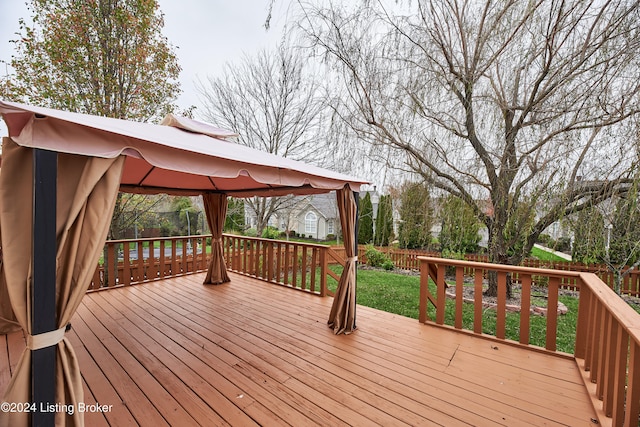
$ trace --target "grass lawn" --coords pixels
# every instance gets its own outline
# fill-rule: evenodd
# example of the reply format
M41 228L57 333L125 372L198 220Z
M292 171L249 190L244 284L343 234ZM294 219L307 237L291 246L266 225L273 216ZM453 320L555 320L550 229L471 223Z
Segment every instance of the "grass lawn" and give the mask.
M338 241L334 239L335 240L319 240L311 239L296 237L289 237L288 241L293 242L304 243L317 244L331 246L335 246L341 244L342 244L342 242L338 243ZM286 237L278 237L277 241L278 240L287 241L287 240Z
M356 298L358 304L413 318L418 320L419 305L420 277L412 276L379 270L366 270L358 270L358 282ZM558 316L557 350L573 354L577 321L578 299L570 296L560 296L559 300L566 305L569 310L568 315ZM531 315L530 320L530 340L532 345L544 347L546 332L546 317ZM506 322L506 337L515 341L519 341L519 325L520 317L519 313L507 313ZM485 309L483 313L483 332L495 336L496 326L496 311ZM463 304L463 329L473 330L473 304ZM445 314L445 324L453 326L455 317L455 301L447 298ZM435 308L430 304L428 309L429 317L435 320ZM330 279L329 289L335 290L336 282ZM435 294L436 290L435 283L430 283L431 292ZM339 274L341 267L332 267Z
M543 250L536 247L533 247L531 251L531 256L538 259L545 261L558 261L565 262L568 261L554 254Z

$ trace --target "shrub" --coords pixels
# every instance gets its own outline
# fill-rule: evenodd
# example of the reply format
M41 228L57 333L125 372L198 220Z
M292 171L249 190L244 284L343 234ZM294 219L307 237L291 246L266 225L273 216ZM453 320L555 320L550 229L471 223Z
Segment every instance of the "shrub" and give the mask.
M326 240L335 240L336 238L335 234L327 234L326 236Z
M544 287L548 286L549 282L549 278L548 276L540 275L532 275L531 277L533 285ZM552 268L550 267L543 267L546 268Z
M556 245L556 250L561 252L570 253L571 253L571 239L568 237L561 237L557 240Z
M549 248L562 252L567 253L571 253L572 250L571 245L571 239L567 237L561 237L555 240L550 236L546 234L541 234L538 238L536 242L537 243Z
M555 243L551 236L547 234L540 234L537 239L536 243L548 247L552 247Z
M387 256L383 253L379 251L372 246L367 246L365 253L366 260L368 265L374 267L380 267L387 261L391 262Z
M254 228L250 228L245 231L245 235L249 237L257 237L257 230Z
M382 266L382 268L388 271L394 270L395 267L393 261L387 258L383 263Z
M481 238L479 234L480 224L472 208L461 199L450 195L444 202L442 209L442 225L440 234L438 238L442 252L447 251L451 253L474 253L478 250L479 244Z
M262 234L262 238L271 239L276 239L280 236L280 232L277 228L269 226L263 230Z
M465 254L461 252L456 252L444 249L441 253L441 257L444 258L456 260L465 260ZM450 275L454 275L456 270L456 266L447 266L446 269L445 274Z

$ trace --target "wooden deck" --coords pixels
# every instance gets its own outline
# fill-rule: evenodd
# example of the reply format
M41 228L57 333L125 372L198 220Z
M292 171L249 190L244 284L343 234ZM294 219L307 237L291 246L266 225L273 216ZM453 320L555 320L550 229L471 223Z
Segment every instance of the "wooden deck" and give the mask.
M196 425L293 425L385 425L485 425L489 426L590 425L596 416L578 369L571 359L526 350L429 325L410 319L364 307L358 306L358 332L347 336L335 336L326 324L332 298L323 298L231 273L232 283L219 286L202 286L203 273L88 294L72 322L73 329L68 334L79 359L85 384L85 402L113 405L110 412L85 415L88 426L167 425L181 426ZM22 333L0 337L0 393L3 393L24 344Z

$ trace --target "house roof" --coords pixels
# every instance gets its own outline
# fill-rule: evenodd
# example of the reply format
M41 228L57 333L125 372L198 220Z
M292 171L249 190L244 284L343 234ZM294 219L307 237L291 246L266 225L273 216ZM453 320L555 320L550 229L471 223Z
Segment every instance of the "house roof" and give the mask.
M0 111L9 129L9 135L18 145L66 153L107 158L127 155L121 182L122 191L156 193L165 192L173 194L199 194L205 192L220 192L240 197L323 193L349 186L355 192L367 181L356 178L240 145L223 139L235 134L194 120L180 118L173 121L173 125L165 126L69 112L9 102L0 100Z
M308 207L303 210L307 210L310 205L312 207L326 219L337 218L338 216L336 199L334 195L326 194L316 194L311 197L307 206Z

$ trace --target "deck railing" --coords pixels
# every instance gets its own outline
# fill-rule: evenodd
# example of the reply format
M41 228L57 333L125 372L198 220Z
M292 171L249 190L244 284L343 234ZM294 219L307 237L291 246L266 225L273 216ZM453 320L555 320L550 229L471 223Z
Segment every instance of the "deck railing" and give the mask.
M273 283L287 286L324 296L334 294L327 285L332 278L337 283L339 276L329 268L329 264L340 264L344 267L344 260L329 247L322 245L255 238L224 234L223 239L224 256L229 270ZM211 251L211 235L200 235L165 238L150 238L131 240L112 240L106 242L102 259L95 271L88 291L102 290L142 283L165 278L206 271Z
M583 375L584 382L600 418L600 424L619 426L638 425L640 413L640 316L593 273L585 273L500 265L426 257L420 257L420 288L419 321L423 323L431 323L487 337L483 330L484 306L482 297L489 275L496 275L498 294L495 309L495 335L491 337L513 345L523 345L535 348L530 345L531 319L532 284L534 278L545 278L546 322L544 349L555 353L557 349L558 303L562 282L573 282L579 294L575 339L574 357ZM518 336L507 339L507 311L506 288L509 277L517 279L520 287L522 309L519 318L519 323L512 328ZM463 325L463 307L465 303L473 306L473 325ZM474 299L467 303L464 298L464 286L474 287ZM455 287L454 302L447 305L447 287ZM430 305L435 307L430 316L428 309Z
M578 272L587 272L595 274L611 288L615 287L616 275L606 264L587 264L569 261L560 261L542 260L534 258L524 258L520 264L525 267L540 268ZM416 249L403 249L392 246L382 247L377 246L374 248L387 255L394 264L395 268L407 270L419 270L419 257L441 257L439 252ZM640 297L640 267L626 266L620 270L625 274L621 278L620 289L621 293L633 296ZM463 260L488 263L490 258L484 254L465 254ZM366 251L368 245L359 245L359 260L362 264L367 262ZM339 254L344 254L344 248L332 247Z
M198 272L205 271L208 265L207 253L210 253L211 236L199 235L195 236L165 237L130 240L111 240L106 242L102 259L96 269L88 291L101 290L141 283Z
M287 286L324 296L334 294L327 285L330 278L338 282L339 276L329 268L329 264L341 264L344 268L344 260L333 251L329 246L277 240L264 239L232 235L224 235L223 243L225 259L229 270L276 284Z

